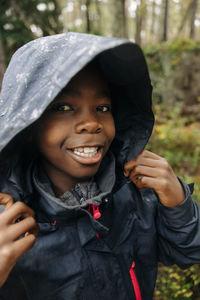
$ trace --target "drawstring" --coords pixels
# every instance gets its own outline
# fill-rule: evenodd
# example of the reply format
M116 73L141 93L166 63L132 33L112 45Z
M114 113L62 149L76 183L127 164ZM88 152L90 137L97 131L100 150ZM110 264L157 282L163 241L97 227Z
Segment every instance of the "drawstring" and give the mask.
M129 271L133 286L136 298L136 300L142 300L141 295L139 284L134 270L135 266L135 262L133 262Z
M101 216L101 214L99 210L99 206L98 205L94 205L90 203L89 202L88 211L91 215L92 214L95 220L99 219Z

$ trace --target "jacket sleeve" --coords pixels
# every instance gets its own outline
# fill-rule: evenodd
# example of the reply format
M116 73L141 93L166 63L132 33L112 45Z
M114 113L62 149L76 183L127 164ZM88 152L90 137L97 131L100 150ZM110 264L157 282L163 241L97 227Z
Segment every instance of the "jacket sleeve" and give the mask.
M174 208L170 208L166 207L159 203L158 208L157 228L158 232L158 250L159 260L166 265L176 264L183 268L191 265L196 263L200 263L200 207L191 197L193 190L193 185L187 185L180 180L183 187L185 191L186 196L184 202L178 206Z

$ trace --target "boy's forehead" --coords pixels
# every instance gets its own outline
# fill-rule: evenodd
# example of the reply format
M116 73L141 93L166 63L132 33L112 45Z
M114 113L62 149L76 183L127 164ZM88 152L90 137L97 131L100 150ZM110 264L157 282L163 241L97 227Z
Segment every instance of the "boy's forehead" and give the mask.
M72 78L68 84L72 83L75 80L79 80L84 81L82 80L87 79L87 77L91 77L96 79L97 78L103 81L106 81L106 79L100 67L95 63L92 62L86 66L77 73L76 73L74 77L72 77Z
M89 64L75 75L61 91L59 95L62 94L74 94L79 93L80 88L83 87L96 88L98 89L109 90L109 85L107 80L100 68L92 64Z

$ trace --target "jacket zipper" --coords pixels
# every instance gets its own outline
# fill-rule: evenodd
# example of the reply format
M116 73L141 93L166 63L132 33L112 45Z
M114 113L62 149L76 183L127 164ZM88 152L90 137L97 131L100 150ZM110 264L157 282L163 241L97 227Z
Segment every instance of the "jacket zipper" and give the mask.
M141 295L139 284L134 270L135 266L135 262L133 262L129 271L132 283L136 298L136 300L142 300Z
M129 272L131 279L132 283L136 298L136 300L142 300L141 295L139 284L134 270L135 266L135 262L133 262L129 271ZM89 203L88 208L88 212L93 215L94 219L98 220L101 216L101 214L99 210L99 206ZM95 235L99 238L99 234Z

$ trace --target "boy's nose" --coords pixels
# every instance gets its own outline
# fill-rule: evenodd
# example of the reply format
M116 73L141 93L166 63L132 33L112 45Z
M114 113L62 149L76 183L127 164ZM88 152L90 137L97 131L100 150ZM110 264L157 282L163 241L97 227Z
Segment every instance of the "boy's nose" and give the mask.
M90 133L100 133L102 131L103 127L103 125L94 118L92 119L88 119L84 121L82 121L77 124L76 125L75 129L76 133L85 133L83 132Z

